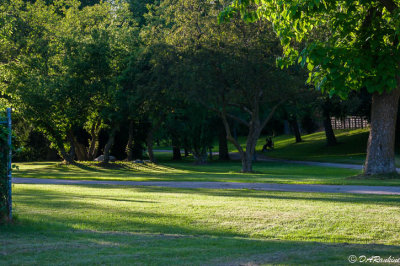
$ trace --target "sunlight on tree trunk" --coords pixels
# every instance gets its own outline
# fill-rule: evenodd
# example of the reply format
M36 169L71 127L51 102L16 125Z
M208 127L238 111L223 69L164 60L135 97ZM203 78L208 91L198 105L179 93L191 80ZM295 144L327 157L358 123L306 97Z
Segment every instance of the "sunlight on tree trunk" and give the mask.
M380 94L374 92L372 99L371 122L371 128L368 143L367 156L364 168L364 174L366 175L387 174L396 173L395 158L395 128L397 116L398 104L400 94L400 90L396 90L392 92Z

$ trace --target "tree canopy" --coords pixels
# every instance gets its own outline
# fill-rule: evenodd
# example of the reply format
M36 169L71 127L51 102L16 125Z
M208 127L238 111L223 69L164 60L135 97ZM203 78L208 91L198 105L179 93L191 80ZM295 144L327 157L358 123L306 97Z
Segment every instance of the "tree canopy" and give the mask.
M372 1L336 1L312 0L298 1L251 0L247 1L234 1L220 16L220 20L228 20L238 12L247 21L254 21L260 19L271 21L284 49L284 57L281 61L282 64L297 63L307 67L310 73L308 81L313 83L317 88L346 98L350 90L359 90L365 87L371 93L376 92L391 91L397 87L397 76L399 72L399 2L390 0Z

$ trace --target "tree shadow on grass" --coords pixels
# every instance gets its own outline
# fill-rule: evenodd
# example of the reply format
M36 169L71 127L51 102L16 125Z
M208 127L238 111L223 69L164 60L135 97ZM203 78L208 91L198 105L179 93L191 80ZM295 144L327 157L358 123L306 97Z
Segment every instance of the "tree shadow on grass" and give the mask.
M375 195L361 194L339 193L327 193L303 192L261 191L263 190L237 189L217 189L195 188L178 188L168 187L146 186L132 186L110 185L67 185L71 186L99 189L108 189L139 190L142 192L172 194L183 194L212 196L223 197L248 198L291 200L318 201L336 203L369 204L399 207L400 196L396 195ZM18 194L22 196L27 196L36 195L36 193L41 193L41 198L58 199L66 199L69 197L74 197L74 193L62 195L55 193L46 192L44 195L42 190L30 188L21 190ZM86 198L132 202L141 202L127 199L118 199L114 197L82 195L78 197ZM149 203L156 203L158 202L145 201Z
M341 193L324 193L325 196L321 196L322 193L306 192L291 192L271 191L267 191L244 189L205 189L201 188L197 189L185 188L175 188L139 186L135 188L129 187L132 189L136 189L140 188L141 191L163 193L174 193L195 194L220 197L251 198L291 200L319 201L337 203L339 202L344 203L363 204L367 203L379 205L394 206L399 207L400 196L396 195L376 195Z
M32 216L22 217L16 225L11 225L0 228L0 255L5 264L142 264L173 265L179 264L194 265L226 264L230 265L271 263L294 264L348 264L348 255L378 255L384 257L400 255L400 247L370 244L332 244L324 242L278 240L260 238L251 238L248 234L218 226L197 224L195 217L180 212L152 212L151 205L159 202L134 198L134 191L158 193L161 198L163 193L172 193L197 194L224 197L267 198L289 200L302 200L342 202L371 203L367 201L369 196L333 194L327 199L315 194L307 193L267 192L235 190L185 189L147 187L141 188L114 186L76 186L76 190L82 188L133 190L132 197L125 202L112 196L87 193L83 195L74 192L56 193L31 186L30 188L19 188L16 194L17 212L19 204L36 208ZM379 204L398 204L399 197L378 196L371 202ZM114 206L114 204L141 204L127 209L123 206ZM103 204L96 204L98 199ZM312 239L319 239L316 234ZM347 239L337 239L342 242Z
M378 255L384 258L400 254L400 247L374 244L334 244L315 242L254 239L240 237L213 235L205 236L185 234L169 234L170 229L166 228L158 233L147 233L120 231L92 231L76 230L67 226L54 227L53 224L42 221L16 225L12 230L0 231L0 255L4 264L50 264L54 265L63 264L73 265L78 264L115 264L124 265L129 264L176 265L253 265L271 263L289 264L340 265L348 264L348 256L353 255L359 256L363 255L368 256Z

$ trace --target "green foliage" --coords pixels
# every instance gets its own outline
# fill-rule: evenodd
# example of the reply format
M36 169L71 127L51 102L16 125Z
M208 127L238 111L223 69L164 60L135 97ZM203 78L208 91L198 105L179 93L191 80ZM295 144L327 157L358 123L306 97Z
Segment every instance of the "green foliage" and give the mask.
M337 0L333 1L315 0L307 0L303 1L295 0L288 1L268 0L253 0L241 1L235 0L230 7L224 10L220 15L220 21L228 20L237 13L240 13L245 20L250 22L260 19L265 19L271 21L284 49L284 57L279 61L282 66L297 63L307 68L310 74L308 82L313 83L317 88L346 98L350 90L358 90L365 87L370 93L377 92L390 91L397 88L397 78L399 71L399 29L400 21L398 1L355 1Z
M32 124L47 137L65 159L66 151L70 144L66 136L77 127L82 127L88 121L88 127L97 122L109 119L110 113L106 110L115 110L115 99L118 88L117 77L124 66L123 62L136 43L135 24L128 9L128 5L120 1L106 2L82 7L78 0L56 0L50 5L40 0L30 3L18 0L6 5L1 5L2 10L0 22L7 30L2 31L0 45L3 50L1 54L0 75L1 92L9 95L16 106L16 110L24 120Z
M248 128L250 144L268 122L278 103L282 101L282 95L289 97L299 88L303 87L303 82L295 72L281 70L275 66L275 59L281 52L279 41L274 34L270 23L262 22L258 23L256 27L247 24L237 17L233 24L218 24L217 17L226 1L176 0L167 0L151 6L146 17L148 24L142 30L141 35L146 45L163 44L174 50L177 55L177 60L170 62L167 66L172 74L171 85L173 90L177 91L176 95L183 95L188 101L203 105L203 107L211 110L222 119L229 117L229 123L234 119Z

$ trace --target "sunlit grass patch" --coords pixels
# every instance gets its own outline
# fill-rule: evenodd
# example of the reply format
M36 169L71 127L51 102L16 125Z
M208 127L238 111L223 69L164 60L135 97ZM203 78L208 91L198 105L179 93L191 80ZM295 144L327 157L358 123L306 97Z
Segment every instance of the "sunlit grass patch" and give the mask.
M57 264L149 264L166 265L189 264L194 265L264 263L304 264L346 264L348 255L368 255L393 256L400 253L400 217L399 196L273 192L241 190L179 189L169 188L135 188L114 186L14 185L15 212L18 216L17 224L0 229L0 264L12 265Z
M255 173L240 173L241 166L239 161L223 162L214 161L206 165L201 166L195 165L190 162L177 162L167 161L159 164L145 163L147 164L134 164L127 162L118 163L124 167L114 167L108 168L91 166L71 165L61 165L57 163L51 163L41 164L38 166L33 163L24 164L20 164L20 170L14 171L14 177L20 177L54 179L94 180L135 181L201 181L236 182L265 183L308 184L362 185L385 185L396 186L400 185L400 179L394 179L383 180L375 179L350 179L349 177L355 176L361 174L361 170L345 169L339 168L304 165L288 163L274 162L258 162L254 164Z

